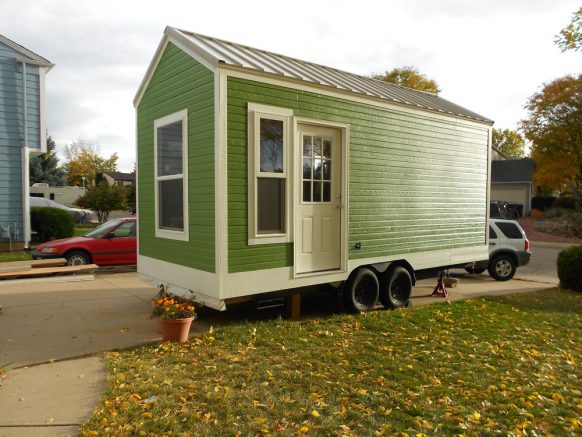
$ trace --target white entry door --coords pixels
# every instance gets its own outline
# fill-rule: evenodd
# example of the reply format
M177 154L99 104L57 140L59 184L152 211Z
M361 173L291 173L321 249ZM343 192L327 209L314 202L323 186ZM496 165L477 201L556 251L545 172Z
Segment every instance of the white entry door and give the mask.
M300 153L299 160L298 203L297 207L295 240L295 273L305 273L341 269L341 209L342 205L341 190L342 185L341 180L342 171L341 166L341 130L333 128L303 124L298 124L298 133Z

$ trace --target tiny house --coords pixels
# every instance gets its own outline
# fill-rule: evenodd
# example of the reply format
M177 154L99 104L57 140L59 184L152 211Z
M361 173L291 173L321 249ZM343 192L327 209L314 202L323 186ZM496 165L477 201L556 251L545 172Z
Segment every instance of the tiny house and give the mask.
M198 300L215 309L225 309L229 303L281 291L296 290L323 283L333 284L340 291L349 310L368 310L379 300L386 306L407 305L416 270L452 265L486 258L492 121L438 96L238 44L168 27L134 99L137 122L137 174L139 222L138 271L142 279L177 294L193 293Z

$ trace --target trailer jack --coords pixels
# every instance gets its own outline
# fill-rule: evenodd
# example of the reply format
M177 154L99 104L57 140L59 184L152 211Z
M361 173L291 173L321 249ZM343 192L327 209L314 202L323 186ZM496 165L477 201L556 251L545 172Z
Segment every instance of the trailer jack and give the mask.
M444 269L440 274L436 287L435 287L431 296L434 297L441 297L448 298L448 292L444 284L443 277L445 273Z

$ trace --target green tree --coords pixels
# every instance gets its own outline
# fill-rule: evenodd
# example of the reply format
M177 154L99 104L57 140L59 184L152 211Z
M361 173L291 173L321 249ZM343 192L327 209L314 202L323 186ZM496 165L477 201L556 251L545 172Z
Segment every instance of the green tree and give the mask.
M536 185L543 189L564 191L569 184L575 183L579 186L582 182L582 74L575 76L565 76L543 85L542 90L532 95L525 106L528 112L528 117L520 122L520 128L531 143L531 156L536 163L536 170L535 175Z
M503 130L494 128L492 134L493 146L497 148L502 153L509 158L523 158L525 155L525 141L522 135L521 135L516 131L508 129Z
M395 68L382 74L373 74L372 78L383 81L400 85L417 90L438 94L441 90L436 81L419 72L417 68L412 66L402 66L404 67Z
M100 146L96 143L83 141L77 141L65 146L64 153L66 161L63 167L65 171L69 185L86 185L91 183L99 173L106 172L117 171L117 164L118 156L115 152L108 158L104 158L101 154Z
M29 162L29 181L31 185L35 183L46 183L52 186L63 186L66 182L64 171L58 166L58 158L56 154L56 145L53 139L49 136L47 139L47 152L31 158Z
M124 188L119 186L109 186L106 181L102 181L96 186L89 186L85 194L76 201L76 205L83 208L87 208L93 210L97 215L99 223L103 223L108 220L111 211L125 209L126 207L126 197Z
M573 15L570 24L560 31L559 35L556 36L555 43L558 45L562 52L569 50L582 51L582 6Z

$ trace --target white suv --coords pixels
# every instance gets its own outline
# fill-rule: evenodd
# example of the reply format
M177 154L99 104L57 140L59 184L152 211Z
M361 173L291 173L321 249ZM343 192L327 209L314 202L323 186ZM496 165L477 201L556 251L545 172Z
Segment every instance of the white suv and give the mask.
M479 274L487 269L491 277L499 281L505 281L511 279L515 275L517 267L528 264L532 256L530 249L530 245L522 228L516 221L503 219L489 218L489 259L473 263L465 266L465 270L470 273Z

